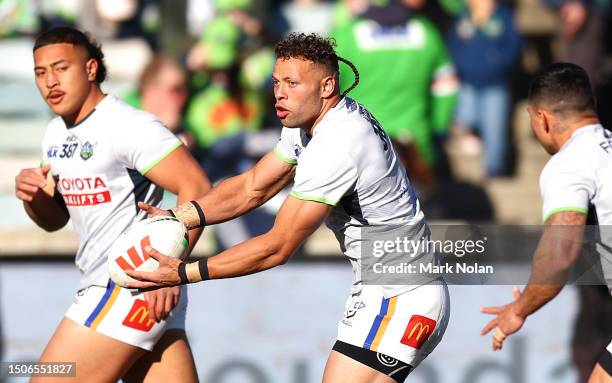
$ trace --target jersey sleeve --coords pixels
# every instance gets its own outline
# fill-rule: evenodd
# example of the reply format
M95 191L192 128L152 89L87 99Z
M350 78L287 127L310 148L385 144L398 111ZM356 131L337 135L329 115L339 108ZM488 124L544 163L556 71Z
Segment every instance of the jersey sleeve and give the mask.
M571 163L567 161L555 161L551 160L546 166L542 172L540 179L540 186L543 205L543 221L545 222L553 215L560 212L579 212L587 214L590 201L594 196L596 188L591 172L579 163Z
M144 175L162 160L175 150L182 145L182 142L159 121L153 115L143 114L136 116L126 122L115 145L115 153L121 162L125 164L127 168L137 170L140 174Z
M308 153L308 161L305 159L297 166L293 189L290 194L294 197L299 199L320 202L333 206L337 204L343 196L353 188L357 179L357 167L353 159L347 154L330 147L322 147L315 152Z
M294 143L293 132L288 128L283 127L279 141L273 151L279 159L289 164L298 164L298 158L294 150Z

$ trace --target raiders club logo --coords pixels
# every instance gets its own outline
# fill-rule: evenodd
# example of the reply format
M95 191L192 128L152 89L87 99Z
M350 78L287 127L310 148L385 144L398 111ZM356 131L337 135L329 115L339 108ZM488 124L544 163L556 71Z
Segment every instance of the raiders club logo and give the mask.
M85 161L92 157L94 153L94 150L98 143L94 144L93 144L88 141L81 145L80 157Z

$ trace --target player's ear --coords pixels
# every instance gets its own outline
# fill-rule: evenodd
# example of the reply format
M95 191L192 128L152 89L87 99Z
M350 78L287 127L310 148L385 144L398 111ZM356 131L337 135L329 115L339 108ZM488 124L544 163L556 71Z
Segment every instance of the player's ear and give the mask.
M323 98L327 98L331 97L334 93L336 86L336 80L335 76L329 75L324 77L321 81L321 97Z
M90 81L95 81L98 69L98 63L96 59L92 58L86 62L86 69L89 82Z
M554 116L548 110L544 109L542 109L538 110L539 119L540 117L543 129L547 134L551 132L550 131L553 125Z

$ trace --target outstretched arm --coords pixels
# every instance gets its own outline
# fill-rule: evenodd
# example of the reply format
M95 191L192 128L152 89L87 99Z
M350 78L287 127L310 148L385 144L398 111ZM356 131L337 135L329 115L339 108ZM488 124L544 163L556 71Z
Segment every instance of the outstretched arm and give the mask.
M289 196L283 205L271 230L263 235L254 238L229 249L214 257L208 259L209 278L216 279L236 277L260 272L285 263L288 259L307 238L322 224L332 207L324 203L302 200ZM187 266L187 274L191 282L201 281L197 264Z
M578 212L560 212L555 214L547 220L544 231L536 249L532 266L532 273L528 284L522 294L516 294L516 300L504 306L496 307L486 307L481 310L483 313L497 315L481 331L482 336L496 328L493 338L493 350L502 349L502 344L506 337L520 330L526 318L554 298L562 289L567 279L570 270L580 253L586 219L586 214Z
M213 224L223 222L242 215L263 204L275 195L293 179L295 166L282 161L273 153L268 153L252 168L243 174L227 179L214 188L207 194L197 200L205 214L207 224Z
M127 287L138 288L144 288L177 285L183 283L193 283L208 279L216 279L236 277L259 272L285 263L290 256L321 224L329 213L332 207L324 203L302 200L289 196L279 211L273 228L268 232L237 245L215 256L182 266L180 260L164 256L153 250L149 250L149 254L160 262L159 268L153 272L143 272L127 271L128 275L140 281L130 282ZM184 266L183 274L178 270Z
M578 212L560 212L549 218L535 253L532 266L532 273L528 284L517 304L516 308L519 315L526 317L536 311L555 297L561 290L566 282L570 269L580 254L586 219L586 214Z
M293 179L295 165L287 163L281 160L273 153L268 153L252 168L246 172L223 181L206 194L195 201L204 213L207 225L224 222L244 214L262 205L275 195ZM179 206L173 210L177 217L189 228L198 227L200 223L192 205L188 203ZM138 205L152 215L164 214L160 210L142 203Z

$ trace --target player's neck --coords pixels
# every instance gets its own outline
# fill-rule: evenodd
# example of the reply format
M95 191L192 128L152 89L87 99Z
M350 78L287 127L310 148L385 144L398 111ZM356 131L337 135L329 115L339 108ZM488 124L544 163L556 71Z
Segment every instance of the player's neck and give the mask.
M557 144L558 148L560 148L571 138L575 131L579 129L590 125L599 124L600 122L596 115L586 115L588 116L581 117L570 123L568 127L563 132L558 135Z
M313 123L303 128L304 132L312 136L316 127L320 121L324 118L325 114L331 109L335 107L340 101L342 97L338 94L324 100L321 110L317 117L313 122Z
M82 105L74 114L67 116L62 116L64 121L67 126L73 126L78 124L84 120L88 116L89 116L94 109L102 100L106 95L103 93L98 85L92 85L91 90Z

